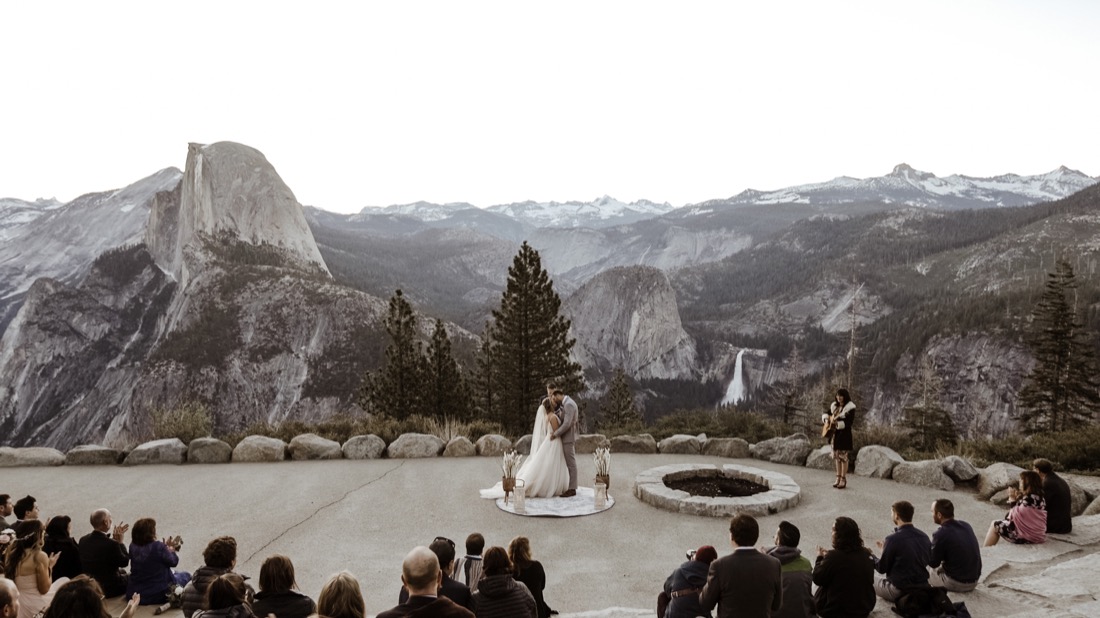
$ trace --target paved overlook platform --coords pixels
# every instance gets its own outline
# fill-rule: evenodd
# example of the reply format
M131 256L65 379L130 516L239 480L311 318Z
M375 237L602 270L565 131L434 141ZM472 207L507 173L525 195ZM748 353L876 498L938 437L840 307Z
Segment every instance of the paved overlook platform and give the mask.
M729 552L728 519L679 514L651 507L631 495L635 476L652 467L682 463L739 464L782 472L801 486L801 501L788 511L760 518L763 543L769 543L780 520L790 520L802 530L802 550L812 561L817 545L828 546L832 520L839 515L851 516L860 524L869 547L892 531L890 503L908 498L917 507L916 526L930 534L934 529L929 505L945 491L850 475L847 490L833 490L831 472L752 460L690 455L613 455L612 461L611 491L616 506L600 514L573 518L519 517L499 510L492 500L479 499L478 491L500 480L497 457L310 461L278 463L120 467L74 466L4 469L0 490L15 496L35 495L44 517L68 513L76 538L91 530L86 518L95 507L108 507L118 522L153 516L160 535L183 535L180 567L192 571L202 564L201 552L208 540L222 534L234 535L239 543L238 571L255 579L265 556L280 552L293 558L301 590L315 598L329 574L347 568L361 580L370 616L397 604L401 560L411 548L441 535L455 540L460 551L468 532L483 532L489 545L505 545L515 536L526 535L547 573L546 601L563 617L652 617L656 596L668 574L684 560L685 551L709 543L723 555ZM1099 616L1100 520L1076 518L1074 536L1038 546L1001 545L983 549L983 584L973 593L951 595L954 601L965 601L974 617L1046 616ZM981 538L990 522L1005 512L964 489L946 493L955 502L957 517L971 523ZM581 485L592 485L592 459L580 457ZM888 604L880 600L874 617L893 617ZM138 616L153 616L153 607L143 607Z

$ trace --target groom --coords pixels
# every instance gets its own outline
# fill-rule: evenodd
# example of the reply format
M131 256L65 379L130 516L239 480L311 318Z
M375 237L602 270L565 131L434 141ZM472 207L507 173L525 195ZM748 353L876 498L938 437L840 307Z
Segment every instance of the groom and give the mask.
M575 447L578 410L576 403L569 397L565 395L561 389L555 389L552 394L558 409L557 413L560 417L561 422L559 428L549 437L552 440L561 438L565 460L569 475L569 485L567 491L562 493L560 497L571 497L576 495L577 481L577 472L575 452Z

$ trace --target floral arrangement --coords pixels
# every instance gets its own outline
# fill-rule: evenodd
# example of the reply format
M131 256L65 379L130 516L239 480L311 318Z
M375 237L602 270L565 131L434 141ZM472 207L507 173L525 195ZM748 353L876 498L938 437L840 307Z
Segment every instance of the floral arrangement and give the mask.
M596 447L593 457L597 476L609 476L611 456L609 447Z
M501 466L504 478L515 478L523 459L523 455L518 454L514 449L504 453Z
M0 551L9 544L16 538L15 531L10 528L5 528L0 534Z

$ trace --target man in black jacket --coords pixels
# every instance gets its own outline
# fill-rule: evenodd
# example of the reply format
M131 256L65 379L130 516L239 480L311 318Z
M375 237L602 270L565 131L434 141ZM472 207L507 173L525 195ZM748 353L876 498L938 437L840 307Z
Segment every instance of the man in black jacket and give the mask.
M391 609L378 614L376 618L401 618L415 612L419 615L440 618L474 618L474 614L469 610L458 605L450 599L438 594L442 581L442 574L436 554L426 547L418 546L411 551L403 561L401 580L408 593L408 600Z
M91 514L90 521L93 531L79 540L78 548L83 572L96 580L107 598L125 594L128 577L124 569L129 563L130 558L126 547L122 542L125 532L129 529L129 525L124 523L112 527L112 517L107 509L99 509Z
M470 588L461 582L452 578L455 554L455 545L453 541L444 537L437 537L428 548L436 555L442 574L442 578L438 594L450 599L460 606L472 610L472 594ZM399 603L404 603L408 600L409 594L406 587L402 587L399 596Z
M1042 479L1043 491L1047 509L1047 533L1069 534L1072 530L1072 497L1068 483L1053 471L1053 464L1049 460L1040 458L1033 461L1033 467Z
M927 566L931 559L931 542L928 536L913 525L912 521L915 509L912 504L906 501L899 501L892 504L892 518L896 527L895 532L877 543L882 550L882 557L875 559L875 569L886 576L875 582L875 591L878 596L888 601L894 602L905 592L912 589L929 587Z

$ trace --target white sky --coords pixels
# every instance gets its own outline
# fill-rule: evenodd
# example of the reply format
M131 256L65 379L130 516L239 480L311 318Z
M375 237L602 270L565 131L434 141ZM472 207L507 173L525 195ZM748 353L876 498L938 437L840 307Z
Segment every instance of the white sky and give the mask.
M218 0L104 2L4 2L0 10L0 197L71 199L82 193L118 188L168 166L184 167L187 142L237 141L262 150L302 203L340 212L420 200L490 205L525 200L591 200L605 193L627 202L641 198L678 205L734 195L746 188L769 189L845 176L880 176L902 161L938 175L1038 174L1064 164L1093 176L1100 174L1100 3L1091 0L868 2L659 2L630 1L541 2L262 2Z

